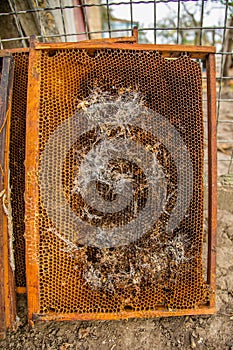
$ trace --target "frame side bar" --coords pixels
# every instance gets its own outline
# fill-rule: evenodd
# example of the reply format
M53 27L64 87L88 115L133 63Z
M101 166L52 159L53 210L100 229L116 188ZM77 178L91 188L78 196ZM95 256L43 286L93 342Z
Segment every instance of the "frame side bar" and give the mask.
M30 322L32 319L32 314L38 311L39 307L39 274L38 251L39 239L38 216L38 183L37 179L38 167L38 150L39 146L38 142L39 138L38 121L39 97L40 74L37 68L37 57L40 52L33 50L35 49L31 47L29 57L28 89L27 104L26 135L26 150L25 173L25 224L26 266L28 305L28 317Z
M208 117L208 270L207 283L209 284L211 291L210 306L215 306L216 275L216 241L217 219L217 140L217 130L216 107L216 81L215 58L214 54L210 54L207 58L207 87L208 99L207 103Z
M0 55L2 58L2 73L0 85L0 165L1 169L0 174L0 225L0 338L4 338L7 329L14 327L16 316L16 299L14 275L14 262L12 258L12 253L10 243L12 232L9 232L11 216L9 212L10 208L9 197L9 139L11 106L13 83L13 60L10 54Z

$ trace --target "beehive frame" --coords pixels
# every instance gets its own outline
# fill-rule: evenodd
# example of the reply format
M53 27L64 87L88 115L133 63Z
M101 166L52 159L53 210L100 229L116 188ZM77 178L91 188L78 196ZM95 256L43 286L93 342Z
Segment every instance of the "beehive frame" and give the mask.
M26 292L26 277L25 254L25 238L24 240L25 226L24 220L25 212L24 202L25 182L25 171L24 167L26 140L26 120L27 98L28 65L29 63L29 48L19 48L17 49L10 49L0 51L4 54L9 53L13 56L15 69L14 70L13 87L12 108L11 112L9 160L10 166L10 180L13 224L14 240L15 273L16 292L20 294ZM136 43L138 34L136 28L134 28L131 37L124 37L108 39L104 40L108 42ZM100 42L104 39L97 39L90 42Z
M182 315L199 314L209 314L215 312L215 269L216 265L215 260L216 238L216 121L215 98L215 60L214 56L215 48L211 47L204 47L169 45L134 45L110 43L90 43L33 44L30 53L28 96L27 127L26 166L26 258L27 280L28 302L28 313L30 321L41 320L106 319L114 319L134 317L149 317ZM38 119L40 107L41 69L39 69L37 64L40 56L43 52L48 52L51 56L66 49L71 50L86 50L91 55L97 50L117 50L120 52L123 50L141 52L159 52L160 55L167 58L176 58L183 54L192 58L206 59L207 65L207 85L208 107L208 163L209 175L208 212L208 252L207 283L209 290L209 295L208 300L197 307L170 309L159 304L152 309L136 310L126 309L114 312L100 312L96 311L90 312L58 312L51 310L43 312L40 300L40 292L41 290L39 272L43 268L38 259L39 252L40 234L38 225L39 209L38 205L39 193L38 176L39 128Z
M15 287L14 280L14 269L13 244L12 222L10 204L9 170L9 133L12 95L13 77L13 59L11 55L6 53L0 53L1 67L0 94L0 168L0 191L1 195L0 216L0 338L5 336L6 329L13 327L15 322L16 314Z
M25 169L24 167L26 140L25 136L26 132L26 119L27 97L28 64L29 58L29 48L20 48L18 49L11 49L7 50L12 56L14 60L14 73L12 99L11 119L10 128L10 144L9 155L10 179L11 192L12 212L13 229L14 235L14 242L15 276L16 289L17 293L26 293L25 241L24 237L25 229L25 225L24 221L25 215L24 199L25 185Z

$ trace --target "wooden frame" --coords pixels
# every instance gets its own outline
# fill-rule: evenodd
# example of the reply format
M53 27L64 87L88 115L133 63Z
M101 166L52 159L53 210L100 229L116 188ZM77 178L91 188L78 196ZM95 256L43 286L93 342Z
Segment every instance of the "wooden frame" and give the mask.
M67 49L100 49L109 49L107 48L120 49L145 50L152 51L156 50L162 53L163 57L178 57L182 53L187 53L192 58L205 59L208 54L215 53L215 47L211 46L204 46L182 45L168 45L140 44L134 43L133 46L127 44L120 41L118 43L114 42L110 42L111 39L107 39L104 41L103 39L101 42L95 41L86 41L74 43L71 42L64 45L64 43L37 43L35 49L40 50L51 50Z
M16 49L12 49L0 50L0 55L3 54L10 54L13 56L18 53L18 54L25 53L29 55L29 48L14 48ZM17 286L17 279L16 282L16 292L19 294L26 294L26 286ZM16 78L17 80L17 74L14 74L13 83L13 90L12 95L14 95L14 83ZM15 100L14 102L14 97L13 96L12 105L12 110L13 108ZM18 236L17 234L14 238L15 242L16 240L17 242ZM15 67L15 73L16 71L17 65L18 64L14 63ZM26 122L26 112L25 114L25 124ZM16 263L16 270L17 268L17 260ZM26 110L26 105L25 108ZM26 275L26 270L25 273ZM11 135L12 137L12 134ZM13 228L14 230L14 227Z
M93 44L94 42L99 43L105 42L110 43L129 43L133 44L137 42L138 35L137 28L134 28L133 31L132 36L128 37L111 38L103 39L87 40L83 42ZM0 54L7 55L5 54L24 53L29 53L29 48L15 48L17 49L12 49L0 50ZM16 292L19 294L25 294L26 292L26 286L16 286ZM25 121L26 119L26 114L25 116ZM14 238L17 239L17 237Z
M28 316L31 323L37 320L79 320L102 319L115 319L135 317L149 317L172 316L210 314L215 313L215 298L216 250L216 221L217 199L217 168L216 145L216 130L215 61L215 47L209 47L190 46L180 45L146 45L104 42L99 43L83 42L78 43L56 43L52 44L37 43L32 45L30 55L28 98L27 121L26 172L26 253L27 260L26 263L27 274L28 306ZM39 139L37 119L38 117L39 103L40 73L36 67L37 54L38 50L59 50L68 48L92 50L101 49L153 50L161 52L164 57L179 57L183 52L193 58L206 59L207 63L207 86L208 108L208 151L209 173L209 189L208 204L209 212L207 279L211 293L210 301L197 309L181 310L170 311L160 308L154 311L142 312L133 311L107 314L88 314L58 314L51 313L44 315L39 313L39 269L37 255L39 239L39 231L37 226L38 210L38 184L32 180L38 172L38 164L37 160L39 147L38 140Z
M14 263L12 241L11 218L9 196L10 198L9 179L9 133L12 95L13 73L13 60L11 55L6 53L1 53L0 58L2 61L0 89L0 168L0 192L1 196L0 215L0 337L4 337L7 329L13 327L14 325L16 314L16 298L14 280Z
M89 43L93 44L94 42L99 43L105 42L112 43L129 43L133 44L137 42L138 37L138 33L137 28L134 28L132 32L132 36L128 37L123 37L102 39L88 40L84 41L85 43ZM23 53L28 53L29 55L29 48L15 48L17 49L12 49L0 50L0 54L4 54L3 55L10 53L8 54ZM16 284L16 292L19 294L25 294L26 292L26 286L17 286ZM26 114L25 116L25 123L26 121ZM14 238L17 240L17 237ZM26 270L25 273L26 275Z

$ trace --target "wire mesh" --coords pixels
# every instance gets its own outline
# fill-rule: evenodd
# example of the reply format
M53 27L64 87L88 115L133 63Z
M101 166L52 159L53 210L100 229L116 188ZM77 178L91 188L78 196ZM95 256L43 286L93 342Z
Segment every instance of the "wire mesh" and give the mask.
M233 139L232 116L231 112L233 103L232 93L233 83L232 44L233 30L233 10L232 3L227 0L219 2L208 2L204 0L194 1L183 1L159 0L137 1L86 0L82 1L63 0L29 1L25 4L17 0L9 0L0 5L0 23L4 24L7 20L16 29L1 30L1 48L29 46L29 36L36 34L39 41L79 41L85 39L106 37L129 36L134 26L138 26L139 36L139 42L182 44L193 43L197 45L211 44L217 47L216 59L217 63L217 106L218 128L218 155L219 175L233 174ZM216 23L215 19L216 11L220 11L223 19ZM140 10L142 14L139 20L137 14ZM34 25L27 25L25 21L34 23ZM203 76L205 80L205 67L203 67ZM166 14L161 20L161 12Z

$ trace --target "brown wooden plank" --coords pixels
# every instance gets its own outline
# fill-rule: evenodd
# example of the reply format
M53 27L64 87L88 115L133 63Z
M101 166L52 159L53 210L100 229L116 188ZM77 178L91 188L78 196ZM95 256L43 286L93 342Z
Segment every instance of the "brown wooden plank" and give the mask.
M25 202L25 226L26 248L26 269L27 281L28 303L28 309L29 321L32 317L32 314L38 311L39 299L39 275L37 258L39 238L39 232L37 224L38 212L38 182L36 179L38 168L38 143L39 139L38 132L38 119L39 97L39 73L36 68L37 56L39 53L32 48L30 52L29 69L28 83L27 110L26 133L26 150L25 173L26 179Z
M105 42L87 42L71 42L63 43L65 42L57 43L36 43L35 48L39 50L42 49L70 49L74 48L79 49L114 49L139 50L160 51L164 57L176 57L183 53L187 53L193 58L204 58L210 53L215 53L216 49L212 46L204 46L182 45L165 45L143 44L134 44L132 47L125 43Z
M137 37L135 36L131 36L129 37L125 37L111 38L107 38L93 39L82 41L82 43L89 44L107 43L137 43Z
M0 50L0 55L5 54L9 56L9 53L14 53L19 52L17 53L24 52L29 52L29 48L13 48L15 49L10 49Z
M214 314L217 310L213 307L200 306L198 309L175 310L171 311L163 309L161 307L156 310L143 311L131 311L115 313L98 313L98 321L99 320L113 320L135 318L146 318L169 317L179 316L194 315L207 315ZM95 313L81 314L69 314L49 314L45 315L33 314L33 321L69 321L82 320L80 321L96 320L97 316Z
M1 78L0 87L0 191L1 195L0 216L0 337L4 337L7 329L13 327L14 325L16 314L16 300L14 280L14 264L9 246L10 238L9 240L10 233L8 230L7 210L9 207L7 202L9 194L8 184L9 178L8 173L9 167L9 134L10 122L11 104L13 80L13 60L11 56L4 54L2 60Z

